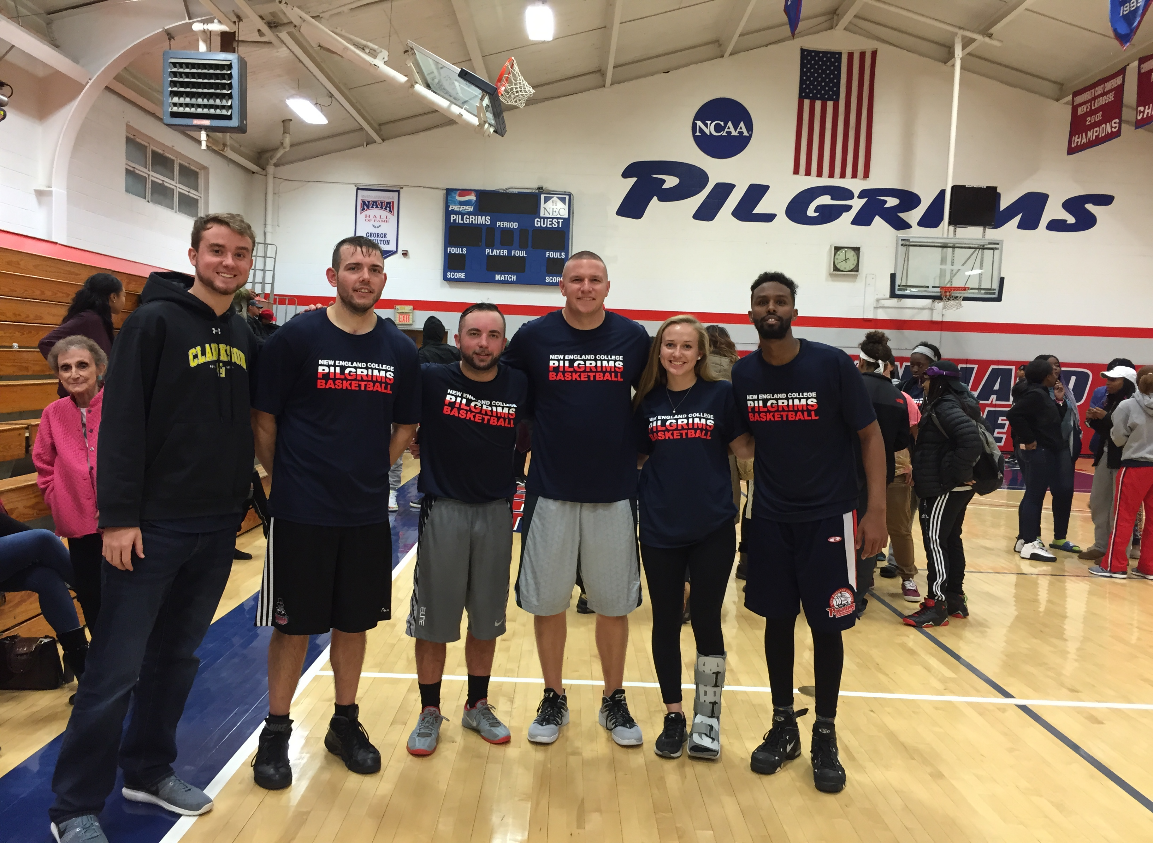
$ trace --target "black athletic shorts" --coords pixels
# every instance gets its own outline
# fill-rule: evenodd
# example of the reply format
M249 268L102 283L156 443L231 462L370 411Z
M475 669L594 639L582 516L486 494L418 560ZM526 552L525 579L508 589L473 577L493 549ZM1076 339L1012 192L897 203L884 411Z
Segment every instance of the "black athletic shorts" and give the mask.
M350 633L366 631L391 618L392 556L391 530L388 521L357 527L334 527L303 524L272 517L256 617L256 626L269 626L291 635L322 634L334 629Z
M803 607L810 628L820 631L846 630L855 624L857 569L855 543L856 513L850 512L815 521L801 522L785 522L754 518L750 522L752 529L745 543L748 557L745 604L749 610L763 617L775 619L795 618Z

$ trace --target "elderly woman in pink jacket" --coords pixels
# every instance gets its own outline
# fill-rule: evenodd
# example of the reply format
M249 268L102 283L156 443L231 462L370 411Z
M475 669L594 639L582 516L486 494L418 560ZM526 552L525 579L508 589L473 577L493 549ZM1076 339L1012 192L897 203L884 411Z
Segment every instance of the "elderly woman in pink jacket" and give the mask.
M82 607L89 630L93 628L99 615L102 548L102 539L98 528L96 486L97 446L102 400L101 381L107 366L107 355L93 340L85 336L73 335L57 341L46 358L67 394L48 406L43 412L32 455L38 476L37 482L55 522L56 534L67 539L74 573L73 587Z

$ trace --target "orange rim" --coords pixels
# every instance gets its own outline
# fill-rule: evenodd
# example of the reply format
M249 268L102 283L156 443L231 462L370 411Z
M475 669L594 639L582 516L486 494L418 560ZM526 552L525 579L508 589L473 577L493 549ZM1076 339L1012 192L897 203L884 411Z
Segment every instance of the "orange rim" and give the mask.
M506 62L499 73L495 84L497 89L498 97L502 94L508 82L508 78L514 59L510 57Z

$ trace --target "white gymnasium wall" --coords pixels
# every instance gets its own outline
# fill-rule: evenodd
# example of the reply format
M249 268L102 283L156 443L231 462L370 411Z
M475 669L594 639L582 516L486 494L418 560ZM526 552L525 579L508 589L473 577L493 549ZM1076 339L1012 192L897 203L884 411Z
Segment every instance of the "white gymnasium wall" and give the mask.
M202 202L202 212L231 211L248 214L250 197L255 195L250 172L209 150L201 150L197 141L162 124L156 117L106 90L93 106L79 133L72 157L68 187L69 217L69 245L154 265L188 270L187 253L192 220L187 216L153 205L124 191L125 134L129 126L206 168L201 192L206 191L207 203Z
M784 218L786 203L800 190L822 184L915 190L923 204L905 217L914 227L908 233L934 233L915 224L944 182L952 71L931 61L845 33L831 32L510 113L507 137L484 139L457 125L279 168L275 238L279 245L277 293L298 296L330 296L324 273L332 243L352 232L355 184L401 185L399 244L411 257L389 259L387 300L418 303L417 325L425 312L454 313L454 303L485 299L507 304L537 306L560 304L556 289L451 283L442 280L444 188L546 187L574 192L574 249L592 249L606 257L613 285L608 306L623 310L724 313L744 346L756 339L744 320L750 280L765 269L781 269L799 281L801 314L824 318L806 334L850 347L860 340L867 318L894 334L895 347L910 348L917 338L945 337L946 354L960 358L1020 358L1038 344L1063 349L1070 360L1101 360L1120 353L1153 360L1153 340L1145 338L1030 337L1030 325L1153 326L1148 221L1152 218L1153 136L1127 128L1118 140L1076 156L1065 156L1069 108L970 74L963 74L955 183L998 185L1006 204L1029 190L1051 196L1038 231L1017 230L1015 222L991 235L1006 240L1004 302L972 304L944 318L928 305L877 306L865 283L873 275L878 296L888 289L897 232L880 219L866 228L850 224L861 202L834 224L801 226ZM872 175L868 181L821 179L792 175L800 46L830 49L878 48ZM734 182L736 189L714 222L695 222L691 217L707 190L687 201L652 203L641 219L626 219L615 212L634 180L620 177L627 164L645 160L672 160L702 167L714 182ZM695 148L690 121L699 105L717 96L736 98L750 110L756 127L750 147L734 158L714 161ZM1114 194L1112 206L1093 208L1097 225L1079 234L1046 231L1046 222L1067 218L1060 204L1073 195ZM729 213L751 181L772 186L758 210L778 213L772 223L739 222ZM861 275L846 280L827 273L833 243L863 247ZM972 329L957 322L1000 323Z

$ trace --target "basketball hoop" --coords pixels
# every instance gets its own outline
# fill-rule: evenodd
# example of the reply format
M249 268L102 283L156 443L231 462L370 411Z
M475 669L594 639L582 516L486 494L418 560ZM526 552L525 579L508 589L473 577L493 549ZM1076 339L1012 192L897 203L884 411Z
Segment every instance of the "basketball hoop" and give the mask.
M962 307L965 294L969 291L969 286L941 286L940 291L943 311L950 311L958 309Z
M514 58L510 57L506 62L498 75L496 82L497 93L501 101L508 105L523 108L529 98L533 96L534 90L527 82L521 74Z

